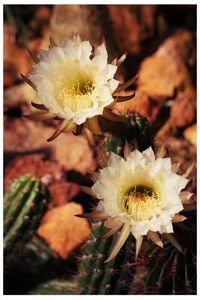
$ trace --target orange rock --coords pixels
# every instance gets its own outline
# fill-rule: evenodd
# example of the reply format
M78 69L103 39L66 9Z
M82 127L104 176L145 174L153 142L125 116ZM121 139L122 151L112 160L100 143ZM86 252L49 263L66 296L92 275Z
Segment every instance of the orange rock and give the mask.
M185 138L189 141L194 145L196 146L197 144L197 135L196 137L197 126L198 125L194 124L193 125L184 130L183 134Z
M63 167L67 170L75 170L83 174L85 174L88 172L94 171L96 167L96 165L95 161L93 157L93 153L89 146L87 141L85 137L81 136L75 136L72 134L61 134L58 138L51 142L53 147L52 146L52 150L53 158L59 161Z
M179 127L177 128L185 127L189 125L194 121L196 114L196 96L193 90L187 90L183 92L179 92L174 102L173 103L170 113L170 122L174 128Z
M188 31L183 31L175 34L175 35L168 38L165 41L153 55L146 58L142 63L140 68L138 82L139 88L146 92L149 96L158 101L162 101L169 97L171 97L174 95L175 89L184 83L186 86L190 85L190 77L186 65L188 52L187 50L191 48L192 42L192 36ZM182 54L185 53L185 56Z
M51 248L53 250L60 255L63 259L67 259L69 255L75 248L79 246L88 238L90 233L90 230L87 219L81 219L75 216L75 215L83 212L81 205L72 202L65 205L53 208L47 212L43 218L40 226L37 232L39 236L43 238L47 242Z
M49 190L52 201L55 206L60 206L65 204L69 201L79 193L79 186L72 182L56 181L55 181L49 185Z
M4 24L4 84L5 86L9 86L13 84L18 78L19 80L19 74L21 73L25 74L30 71L31 67L31 62L27 49L16 46L15 41L15 37L14 33L11 28L8 24Z
M55 130L55 128L46 126L41 122L36 122L28 120L24 118L10 118L8 112L8 116L5 117L4 128L5 132L4 137L4 151L9 152L20 153L26 151L35 151L40 149L47 150L50 152L52 159L56 160L67 170L74 170L82 173L83 174L93 171L96 167L95 161L93 157L93 153L88 144L87 140L82 136L75 136L72 134L61 134L58 138L53 141L49 143L46 141L52 134Z
M44 154L31 154L29 155L22 155L18 157L17 157L8 164L5 169L5 177L4 179L5 189L7 189L11 182L23 174L30 173L37 177L38 178L42 178L43 181L47 184L52 184L52 182L60 182L64 177L64 170L60 165L60 164L54 161L46 160L44 160Z
M135 95L135 97L130 100L124 102L120 102L116 103L113 109L113 112L117 114L126 113L135 113L133 112L139 113L143 116L147 118L150 122L154 121L157 115L158 111L158 109L155 104L152 103L150 99L146 93L140 90L136 90ZM130 91L129 92L125 92L120 95L129 95Z
M112 22L113 33L116 41L120 48L135 54L139 54L144 44L148 42L148 40L155 36L156 32L157 32L156 27L162 30L164 29L162 25L157 18L158 14L158 10L156 5L108 5L107 7L110 18Z

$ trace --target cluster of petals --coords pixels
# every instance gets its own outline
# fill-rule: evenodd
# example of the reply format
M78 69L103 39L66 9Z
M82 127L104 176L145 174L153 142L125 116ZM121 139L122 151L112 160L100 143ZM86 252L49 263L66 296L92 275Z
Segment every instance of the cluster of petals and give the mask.
M75 35L74 39L66 38L60 47L54 46L47 50L40 50L40 55L38 63L33 66L33 71L27 78L35 85L37 92L37 101L45 106L51 112L64 119L71 120L78 125L82 124L89 118L103 113L103 108L113 102L112 94L120 82L113 78L117 69L116 65L107 63L108 56L106 48L104 43L97 47L92 56L92 47L88 41L81 41L79 37Z
M159 235L165 235L176 247L181 249L172 234L174 222L183 222L186 218L178 213L183 210L182 201L184 197L191 197L191 194L182 190L186 187L188 180L185 175L178 175L176 172L178 168L177 165L172 163L170 158L163 158L161 154L155 154L151 147L150 147L142 152L135 150L127 155L125 159L118 155L111 153L106 167L99 171L98 178L91 189L93 196L100 200L94 212L87 214L83 214L83 217L87 217L97 219L106 219L104 225L108 230L104 237L106 238L118 232L116 242L110 255L107 261L109 261L115 257L131 233L136 238L136 259L138 255L142 244L143 237L146 236L154 242L157 246L164 247ZM143 192L134 192L138 187Z

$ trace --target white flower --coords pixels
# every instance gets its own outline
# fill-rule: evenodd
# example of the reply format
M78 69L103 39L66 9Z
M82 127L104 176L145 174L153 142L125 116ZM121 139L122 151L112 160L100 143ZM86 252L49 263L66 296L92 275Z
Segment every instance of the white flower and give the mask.
M112 94L118 86L119 82L113 78L117 70L117 66L113 64L108 64L107 60L108 56L107 51L104 44L100 45L95 51L92 58L92 47L88 41L81 41L79 37L75 35L74 39L65 39L61 46L55 45L47 51L41 50L38 62L34 65L32 73L27 77L35 87L37 95L37 99L39 103L44 105L50 112L63 119L69 120L78 125L84 123L87 119L97 115L103 114L103 109L114 101Z
M109 261L114 258L130 234L134 236L136 240L136 259L142 243L143 236L147 235L157 246L164 247L160 239L158 233L163 234L170 239L177 248L179 247L172 234L173 230L172 222L181 222L187 218L178 214L183 208L181 191L186 185L188 181L184 176L177 175L174 171L175 165L172 164L170 158L155 157L154 153L151 147L142 152L136 150L127 155L126 160L112 152L109 158L108 166L100 170L99 177L91 189L94 196L100 200L94 212L85 216L99 219L107 219L104 225L110 230L105 234L106 238L121 230L119 234L115 245L112 252L107 261Z
M126 89L135 82L137 76L130 79L126 82L121 84L114 77L118 67L122 64L126 57L126 53L116 58L109 65L107 52L104 42L99 47L95 48L90 45L89 41L81 41L79 35L74 35L73 39L66 38L60 47L50 38L50 43L49 50L40 50L39 58L34 56L28 51L34 63L33 70L27 77L21 74L22 79L35 90L35 100L31 103L33 107L40 111L26 116L28 119L40 121L56 118L60 120L55 131L46 141L52 141L62 133L73 132L78 135L84 129L85 133L88 137L89 142L92 134L102 134L101 128L99 122L99 116L102 115L106 119L113 121L124 122L125 118L112 112L112 106L117 102L126 101L134 97L134 92L125 96L121 95L121 91Z

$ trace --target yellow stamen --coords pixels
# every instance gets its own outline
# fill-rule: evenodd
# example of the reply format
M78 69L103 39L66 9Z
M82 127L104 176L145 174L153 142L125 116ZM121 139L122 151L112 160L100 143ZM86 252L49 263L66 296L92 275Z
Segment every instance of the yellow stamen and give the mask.
M94 79L96 71L95 67L87 66L82 66L79 60L75 60L71 66L70 62L67 70L62 70L64 71L59 73L61 74L58 78L56 84L58 93L55 96L56 99L61 108L63 109L67 106L71 111L76 112L80 109L84 109L92 107L93 103L90 96L91 96L95 89L95 83Z
M160 206L161 202L159 196L159 194L152 189L152 188L140 185L136 185L124 195L121 196L120 203L119 203L122 210L128 214L132 219L139 221L144 220L148 220L152 218L152 210Z

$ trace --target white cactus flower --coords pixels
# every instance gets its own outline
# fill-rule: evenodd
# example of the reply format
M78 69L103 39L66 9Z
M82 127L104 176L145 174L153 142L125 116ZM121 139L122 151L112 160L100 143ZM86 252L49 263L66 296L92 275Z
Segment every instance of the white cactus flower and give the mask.
M134 97L134 92L127 96L121 96L119 91L127 89L136 79L135 76L125 83L120 85L118 80L113 78L118 68L126 57L126 54L114 59L111 63L108 63L108 54L104 43L95 49L90 45L89 41L81 41L79 35L75 35L72 39L66 38L59 47L50 37L50 43L49 50L40 50L39 58L35 57L29 52L31 57L35 63L32 71L27 77L21 74L23 80L35 90L35 100L31 105L41 111L24 117L34 120L45 120L57 117L62 121L48 141L55 139L61 132L68 132L75 128L77 133L80 133L83 125L96 134L100 134L101 130L98 120L98 116L102 114L104 118L114 121L118 121L123 118L112 113L111 107L118 101L125 101Z
M91 59L92 47L88 41L82 41L77 37L73 39L65 39L60 47L56 46L52 47L47 51L42 50L40 54L39 62L34 65L32 73L27 78L36 86L38 100L51 112L62 118L73 121L77 125L84 123L87 119L103 113L104 107L110 104L114 101L112 94L120 82L113 78L117 70L117 65L108 64L107 60L108 56L107 51L104 44L100 45L95 51Z
M160 239L158 233L167 235L176 242L172 235L173 231L172 222L177 222L184 221L186 218L178 213L183 210L181 189L185 188L188 181L184 176L179 175L174 172L175 165L173 165L170 158L155 157L154 153L151 147L142 152L136 150L128 154L125 160L112 152L109 158L108 166L100 170L99 177L91 189L94 196L100 200L94 212L85 216L93 218L107 219L104 225L109 229L105 236L106 238L119 231L118 238L111 254L107 261L109 261L114 258L130 234L134 236L136 240L136 259L142 243L143 236L147 235L157 246L164 247Z

